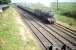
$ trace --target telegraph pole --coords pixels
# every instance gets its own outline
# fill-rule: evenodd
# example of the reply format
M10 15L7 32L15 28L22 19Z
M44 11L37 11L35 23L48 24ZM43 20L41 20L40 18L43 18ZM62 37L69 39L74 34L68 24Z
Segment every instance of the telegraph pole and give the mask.
M59 9L58 6L58 0L57 1L57 11Z

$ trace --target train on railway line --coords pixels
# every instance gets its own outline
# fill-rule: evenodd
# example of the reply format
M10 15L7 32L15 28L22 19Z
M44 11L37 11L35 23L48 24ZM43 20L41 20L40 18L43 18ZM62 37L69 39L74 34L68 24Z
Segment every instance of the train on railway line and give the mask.
M29 13L33 15L38 19L43 22L46 23L54 24L55 23L55 19L53 14L49 12L40 10L41 9L33 9L21 6L17 6L20 8L21 8Z
M34 12L37 18L38 18L44 22L48 23L53 24L55 23L55 19L53 14L49 12L40 10L39 9L35 9Z

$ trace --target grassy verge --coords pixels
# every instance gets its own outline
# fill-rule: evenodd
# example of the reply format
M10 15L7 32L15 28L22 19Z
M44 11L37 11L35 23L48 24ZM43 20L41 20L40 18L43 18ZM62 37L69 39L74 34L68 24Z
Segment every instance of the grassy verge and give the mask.
M62 23L66 23L64 24L63 25L71 28L75 30L76 30L76 19L70 17L58 15L55 16L55 17L57 21L61 21Z
M11 7L6 10L1 14L0 15L0 50L20 50L22 45L20 39L19 35L20 36L21 35L16 34L19 32L18 29L16 22L16 18L17 14L16 16L16 11Z
M34 40L31 39L26 36L24 37L27 37L28 41L26 40L28 42L24 42L27 44L25 46L24 43L21 38L21 35L19 35L19 31L20 33L18 25L16 22L18 21L16 21L16 17L18 17L18 13L16 12L14 8L11 7L6 10L1 14L0 15L0 50L33 50L35 49L30 49L30 47L33 48L31 47L36 47L36 49L34 50L39 50L39 49L36 45Z

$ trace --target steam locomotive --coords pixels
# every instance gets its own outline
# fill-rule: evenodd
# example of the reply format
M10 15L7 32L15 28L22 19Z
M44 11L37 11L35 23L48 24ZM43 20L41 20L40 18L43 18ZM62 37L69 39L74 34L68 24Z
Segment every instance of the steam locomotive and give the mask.
M54 24L55 23L55 19L53 14L49 12L38 10L40 9L35 9L34 12L36 16L36 17L45 22L47 22L51 24Z
M40 10L41 9L33 9L21 6L17 6L20 8L24 10L33 15L38 19L43 22L53 24L55 23L55 19L53 14L49 12Z

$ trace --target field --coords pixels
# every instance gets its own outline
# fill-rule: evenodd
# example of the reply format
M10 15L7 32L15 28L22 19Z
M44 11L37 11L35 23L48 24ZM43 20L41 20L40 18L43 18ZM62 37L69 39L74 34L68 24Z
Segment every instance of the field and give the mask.
M75 23L76 19L76 3L60 3L59 2L58 7L57 9L57 5L58 4L54 3L52 4L52 8L51 8L56 16L55 17L57 20L67 24L71 26L76 29L76 21Z

